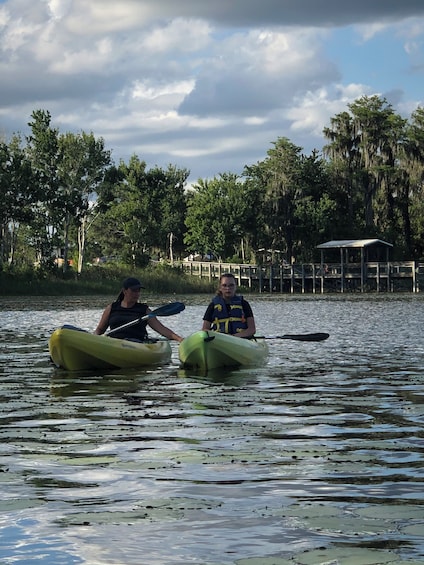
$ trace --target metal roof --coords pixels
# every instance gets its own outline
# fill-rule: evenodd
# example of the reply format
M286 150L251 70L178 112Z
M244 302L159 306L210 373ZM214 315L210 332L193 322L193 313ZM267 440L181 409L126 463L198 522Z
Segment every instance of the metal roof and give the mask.
M319 249L342 248L362 248L367 247L373 245L380 245L389 247L393 247L393 244L383 241L379 239L358 239L356 240L334 240L321 244L316 247Z

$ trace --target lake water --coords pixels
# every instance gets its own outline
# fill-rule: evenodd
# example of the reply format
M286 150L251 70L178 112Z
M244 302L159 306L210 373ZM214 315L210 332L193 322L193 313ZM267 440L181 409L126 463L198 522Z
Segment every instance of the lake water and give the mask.
M49 361L47 341L55 327L68 323L93 331L108 299L0 298L0 416L1 420L0 501L0 564L98 564L133 565L191 564L214 565L318 565L424 564L424 295L383 295L251 296L259 334L270 337L287 333L329 332L331 338L320 343L269 339L270 356L266 367L224 371L205 377L179 368L177 343L172 343L173 361L166 367L74 375L55 369ZM200 327L208 296L165 296L149 298L151 308L179 299L187 303L184 313L160 320L185 336Z

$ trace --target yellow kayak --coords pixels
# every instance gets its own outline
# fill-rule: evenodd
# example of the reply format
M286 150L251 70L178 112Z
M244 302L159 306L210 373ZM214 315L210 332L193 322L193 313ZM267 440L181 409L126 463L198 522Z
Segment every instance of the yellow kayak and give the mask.
M204 371L212 370L222 367L253 366L257 366L263 364L266 360L268 356L268 348L265 339L261 338L245 339L213 331L198 331L185 338L179 345L179 358L184 367L196 367Z
M54 331L49 340L49 350L52 361L57 366L70 371L117 368L133 368L141 366L162 364L170 362L171 357L171 348L168 340L160 340L149 342L138 342L118 339L102 335L95 335L76 328L63 327Z

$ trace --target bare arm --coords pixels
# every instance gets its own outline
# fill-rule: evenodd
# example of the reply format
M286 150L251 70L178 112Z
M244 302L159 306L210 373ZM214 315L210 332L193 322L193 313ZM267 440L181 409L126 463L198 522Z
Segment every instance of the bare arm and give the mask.
M210 322L206 320L203 321L202 330L210 330L212 326L211 322Z
M148 325L155 331L168 339L173 340L179 342L183 341L183 338L167 327L162 324L157 318L149 318Z
M94 334L100 335L104 334L108 327L108 322L111 310L111 305L107 306L102 315L97 327L94 332Z

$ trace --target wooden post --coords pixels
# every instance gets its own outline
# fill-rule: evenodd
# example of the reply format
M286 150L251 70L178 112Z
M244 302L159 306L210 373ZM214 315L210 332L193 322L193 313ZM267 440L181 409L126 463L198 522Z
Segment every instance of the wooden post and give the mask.
M294 292L294 266L292 262L291 267L291 273L290 271L291 279L291 294L295 293Z
M414 260L412 263L411 269L412 267L412 292L415 293L416 293L416 264Z

